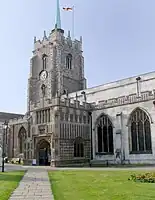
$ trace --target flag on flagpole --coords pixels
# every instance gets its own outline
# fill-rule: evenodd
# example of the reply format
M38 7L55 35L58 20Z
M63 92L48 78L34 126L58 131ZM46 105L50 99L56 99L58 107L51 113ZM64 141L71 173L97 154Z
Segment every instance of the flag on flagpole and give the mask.
M74 9L71 7L63 7L63 10L68 11L72 11Z
M72 38L74 38L74 10L75 12L74 6L70 7L63 7L63 10L66 11L72 11Z

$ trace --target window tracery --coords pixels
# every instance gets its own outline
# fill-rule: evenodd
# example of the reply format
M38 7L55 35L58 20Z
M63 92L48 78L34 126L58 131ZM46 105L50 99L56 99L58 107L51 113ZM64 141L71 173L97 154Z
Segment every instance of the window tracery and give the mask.
M130 147L131 153L151 153L152 149L151 134L150 122L149 118L145 112L142 109L138 108L136 110L131 113L130 118Z
M25 146L26 132L25 128L23 127L22 127L19 132L18 137L19 149L19 153L24 153Z
M43 70L46 70L47 66L47 55L44 54L42 58L43 66Z
M66 68L68 69L72 69L72 55L70 54L69 53L66 57Z
M76 138L74 144L74 157L84 157L84 146L83 142L81 138Z
M98 148L98 153L113 154L114 150L113 143L113 127L112 123L108 117L109 116L103 115L99 118L97 125L97 132L98 146L97 144Z

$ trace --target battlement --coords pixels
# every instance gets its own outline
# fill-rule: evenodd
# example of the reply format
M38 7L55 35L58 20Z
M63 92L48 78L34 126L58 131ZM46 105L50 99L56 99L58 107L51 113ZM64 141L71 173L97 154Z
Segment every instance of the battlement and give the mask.
M67 98L62 99L60 98L56 98L52 100L52 104L53 103L56 105L64 106L80 109L90 109L90 107L91 107L89 103L85 102L80 102L80 101Z
M88 102L83 102L76 100L72 99L64 98L63 99L59 97L55 98L54 98L45 102L44 103L44 108L52 107L56 106L69 107L80 109L82 109L86 110L91 108L91 104L87 103ZM31 110L37 110L41 108L41 104L39 102L35 102L37 103L31 104Z
M119 106L128 105L130 104L142 102L152 100L152 105L154 105L155 93L155 89L153 90L145 91L141 92L140 96L137 96L137 93L129 94L131 95L122 96L110 99L99 101L96 103L97 102L92 102L91 105L92 105L94 109L102 109L114 107Z
M82 51L82 37L80 37L80 40L74 39L73 41L72 38L70 36L70 31L68 31L68 34L65 38L64 33L60 28L60 30L55 29L47 36L45 31L44 30L44 35L42 39L38 39L38 41L35 36L34 39L34 51L38 50L48 45L52 45L54 46L57 42L62 44L65 45L71 46L71 47L76 49L80 51Z
M28 119L26 115L25 116L17 118L10 119L9 121L9 125L16 124L20 124L26 122Z

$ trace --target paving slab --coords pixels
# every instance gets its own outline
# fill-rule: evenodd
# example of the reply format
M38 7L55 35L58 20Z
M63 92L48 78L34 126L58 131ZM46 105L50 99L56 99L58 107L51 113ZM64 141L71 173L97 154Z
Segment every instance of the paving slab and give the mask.
M21 199L22 200L44 200L42 199L49 200L54 200L54 199L51 188L51 184L50 184L48 175L46 167L45 169L41 168L29 168L28 170L19 184L19 185L12 194L9 200L17 200Z

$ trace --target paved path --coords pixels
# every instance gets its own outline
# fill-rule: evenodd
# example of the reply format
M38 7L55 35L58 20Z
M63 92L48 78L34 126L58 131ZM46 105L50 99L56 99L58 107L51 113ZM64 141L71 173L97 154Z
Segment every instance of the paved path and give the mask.
M16 190L12 193L12 195L9 200L54 200L51 189L51 187L48 176L47 170L45 169L30 168L25 175L19 184L19 185Z

